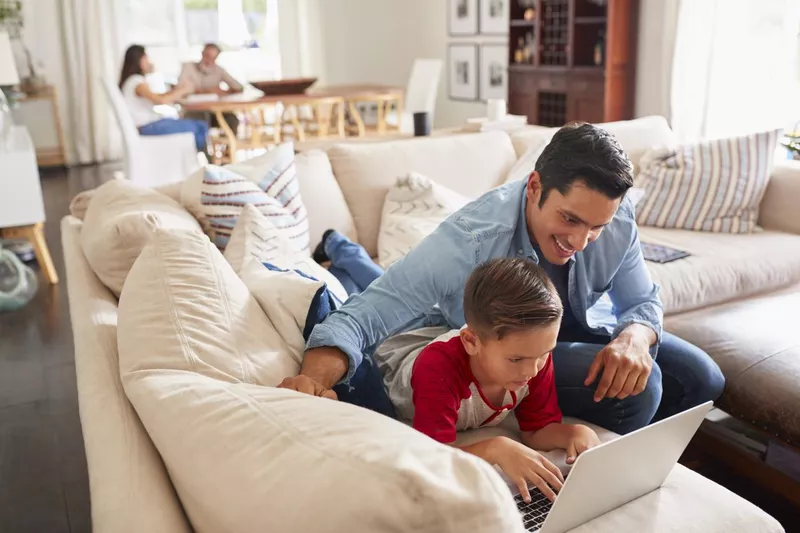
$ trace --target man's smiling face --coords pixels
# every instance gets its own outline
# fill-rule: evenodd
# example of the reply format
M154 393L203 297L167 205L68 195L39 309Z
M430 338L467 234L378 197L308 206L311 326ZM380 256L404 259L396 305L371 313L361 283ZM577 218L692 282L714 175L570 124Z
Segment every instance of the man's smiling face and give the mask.
M589 188L584 181L579 178L574 181L565 194L554 188L548 194L541 206L542 188L538 172L533 172L529 177L526 192L527 197L526 222L529 235L532 241L539 246L545 259L550 263L556 265L563 265L576 253L581 251L600 236L605 226L611 222L621 202L621 198L613 199L598 191Z

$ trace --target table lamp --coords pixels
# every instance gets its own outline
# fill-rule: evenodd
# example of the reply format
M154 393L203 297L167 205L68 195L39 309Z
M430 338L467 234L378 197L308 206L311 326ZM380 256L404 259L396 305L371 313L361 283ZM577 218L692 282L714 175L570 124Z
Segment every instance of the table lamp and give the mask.
M13 53L9 36L7 32L0 32L0 141L6 140L13 124L10 107L8 101L2 88L8 86L13 86L19 84L20 80L15 65Z

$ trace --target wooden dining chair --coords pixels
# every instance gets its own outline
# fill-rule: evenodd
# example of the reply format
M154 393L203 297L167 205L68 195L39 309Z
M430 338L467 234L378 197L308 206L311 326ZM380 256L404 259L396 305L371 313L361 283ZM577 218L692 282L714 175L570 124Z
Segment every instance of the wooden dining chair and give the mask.
M384 94L377 93L373 94L367 94L348 97L347 102L348 116L352 124L349 124L348 129L351 133L359 137L365 136L368 130L372 131L372 128L368 128L365 124L359 110L359 104L371 104L377 106L377 120L374 131L379 135L401 131L401 124L397 123L393 124L387 123L387 118L393 110L397 116L403 116L403 95L399 93L388 93Z
M295 100L287 108L300 131L304 137L314 137L320 139L328 138L334 136L344 138L346 134L345 129L345 100L341 97L316 97L310 96L301 100Z

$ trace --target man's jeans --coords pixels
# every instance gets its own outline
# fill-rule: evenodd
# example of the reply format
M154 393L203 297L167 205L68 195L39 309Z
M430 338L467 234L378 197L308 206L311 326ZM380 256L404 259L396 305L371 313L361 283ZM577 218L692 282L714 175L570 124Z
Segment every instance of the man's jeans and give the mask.
M597 353L610 341L609 337L597 336L576 328L560 332L558 345L553 353L554 368L559 404L564 415L579 418L618 433L625 434L645 426L652 421L657 421L710 400L717 400L722 393L725 381L720 369L705 352L693 345L665 331L645 390L638 395L629 397L623 400L609 399L594 402L593 395L602 375L588 388L584 384L588 370Z

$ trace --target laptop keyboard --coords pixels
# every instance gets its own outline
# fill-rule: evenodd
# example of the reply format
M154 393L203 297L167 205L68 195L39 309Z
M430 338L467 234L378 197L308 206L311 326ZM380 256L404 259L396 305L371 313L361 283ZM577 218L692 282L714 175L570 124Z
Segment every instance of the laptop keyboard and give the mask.
M521 513L524 525L527 531L538 531L542 526L552 506L552 502L546 498L542 492L534 488L530 488L531 502L527 503L523 500L521 495L517 495L515 499L519 512Z

